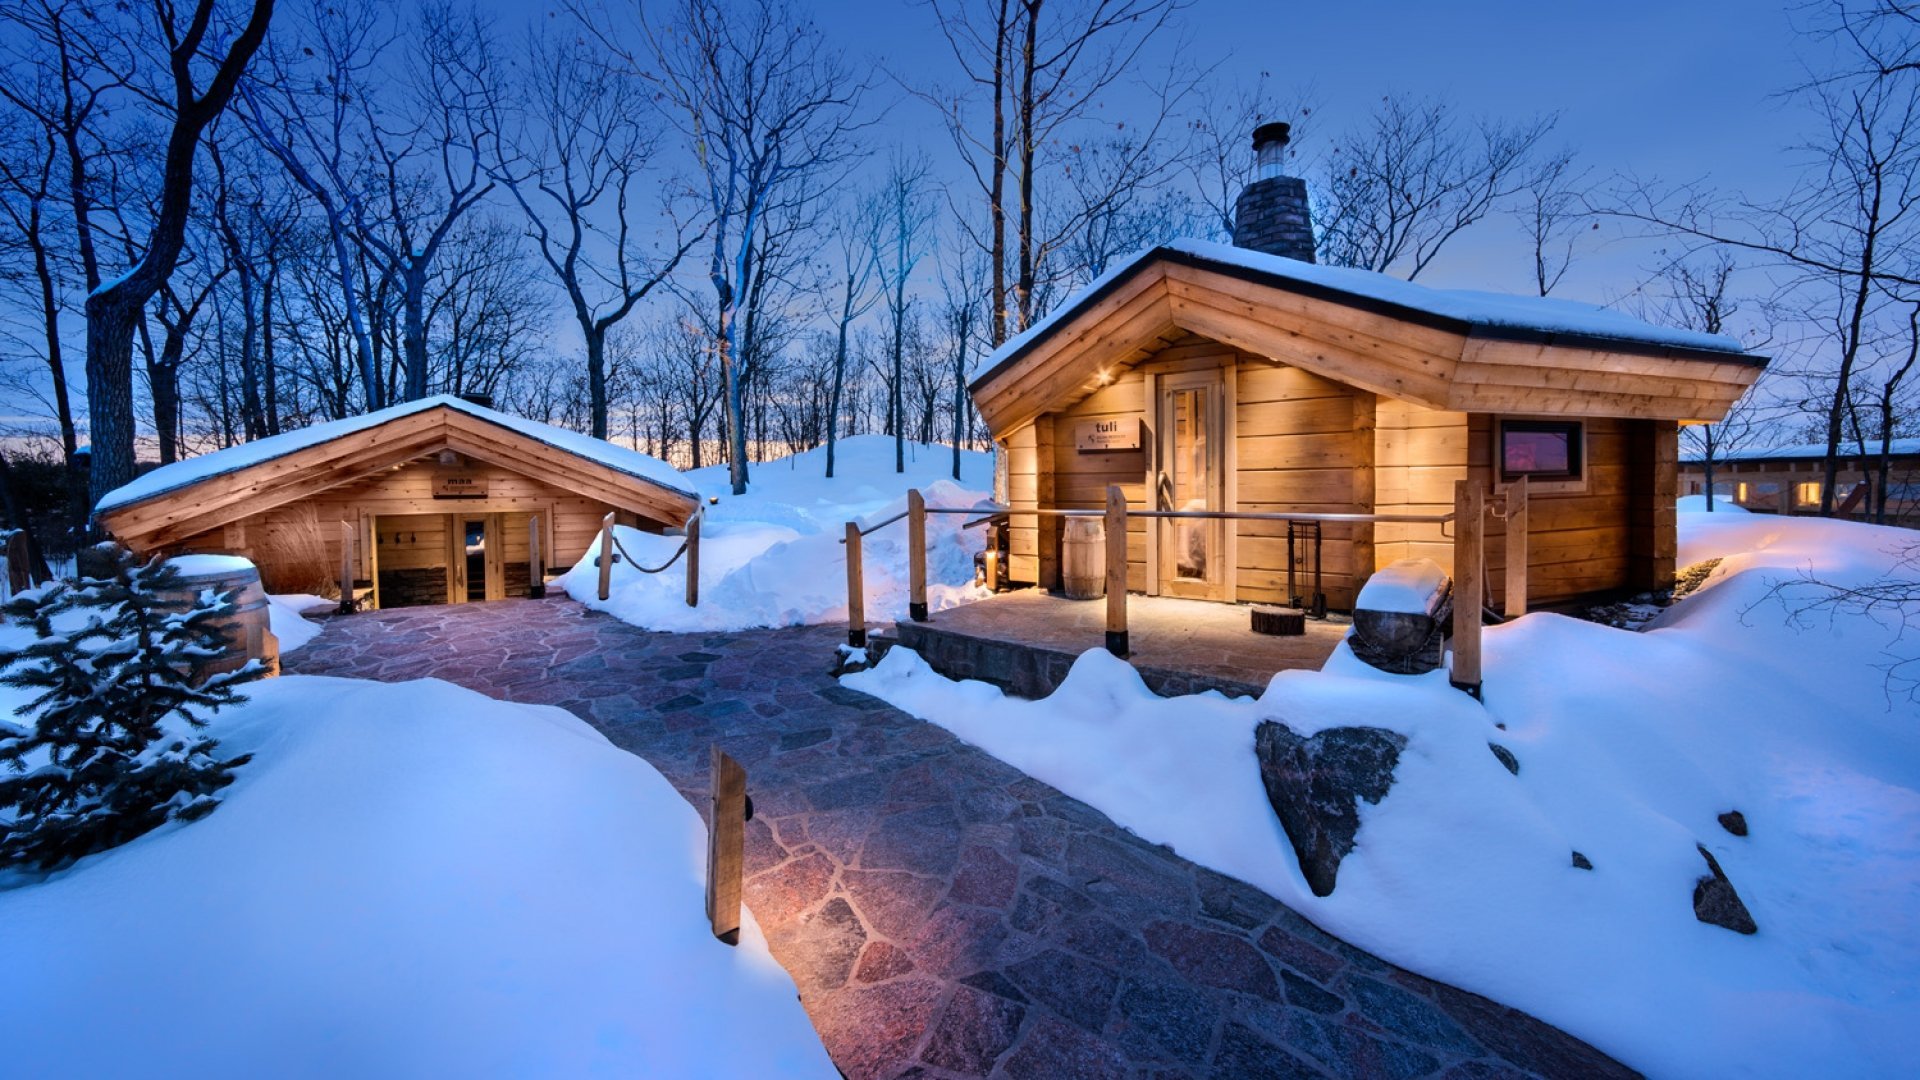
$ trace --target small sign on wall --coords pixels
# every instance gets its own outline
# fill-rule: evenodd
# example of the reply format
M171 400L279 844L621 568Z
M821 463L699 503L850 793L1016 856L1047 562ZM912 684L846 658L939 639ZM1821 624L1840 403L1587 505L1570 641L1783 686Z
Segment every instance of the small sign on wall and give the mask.
M486 477L463 473L441 473L436 476L433 497L437 499L484 499L488 493L488 485Z
M1122 451L1135 451L1141 449L1143 422L1137 417L1091 421L1075 425L1075 442L1077 451L1081 453L1098 453Z

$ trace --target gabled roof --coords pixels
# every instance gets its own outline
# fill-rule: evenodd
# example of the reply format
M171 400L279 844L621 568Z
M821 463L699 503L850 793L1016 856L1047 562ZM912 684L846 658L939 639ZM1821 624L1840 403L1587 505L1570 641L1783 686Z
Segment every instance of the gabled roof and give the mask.
M1220 244L1182 240L1140 253L1111 269L1061 307L979 363L970 389L990 426L998 432L1070 403L1116 369L1136 362L1181 331L1196 334L1382 394L1434 408L1467 411L1525 411L1717 421L1767 363L1726 337L1651 325L1617 312L1567 301L1430 288L1372 272L1321 266Z
M96 506L95 517L113 534L132 545L156 546L374 475L393 466L447 449L539 478L547 483L667 524L682 524L698 505L698 495L692 484L665 462L602 440L441 395L272 436L157 468L104 496Z

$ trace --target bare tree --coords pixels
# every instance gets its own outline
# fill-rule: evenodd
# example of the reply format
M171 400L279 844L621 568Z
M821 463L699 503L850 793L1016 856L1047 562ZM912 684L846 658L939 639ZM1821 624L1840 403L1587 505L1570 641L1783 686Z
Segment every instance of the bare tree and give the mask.
M1327 158L1325 182L1320 186L1314 216L1321 231L1319 254L1322 262L1417 278L1451 240L1498 209L1510 197L1526 189L1535 155L1556 122L1551 116L1509 125L1493 121L1464 122L1443 102L1388 95L1365 125L1336 140Z
M711 253L707 270L717 307L715 341L724 384L731 485L735 495L746 491L748 459L743 361L748 327L743 327L771 220L817 198L827 175L840 172L857 151L848 137L860 126L859 106L867 84L855 77L821 31L782 0L748 5L719 0L681 0L670 22L640 20L645 49L637 58L606 28L595 30L600 39L654 84L697 166L710 223Z
M1178 104L1193 87L1192 76L1174 64L1161 68L1161 78L1145 87L1157 97L1157 107L1139 112L1125 128L1102 120L1097 113L1111 88L1125 77L1139 75L1147 44L1160 38L1183 5L1179 0L931 0L940 28L967 84L964 90L927 89L915 92L939 108L950 134L986 202L987 228L968 235L988 255L990 279L989 335L995 346L1033 321L1041 271L1051 253L1081 231L1085 215L1098 212L1119 189L1099 193L1070 210L1047 215L1051 228L1042 227L1043 209L1085 141L1129 131L1124 166L1111 171L1122 187L1138 184L1140 176L1170 173L1181 168L1185 156L1167 146Z
M155 214L140 256L128 270L90 292L87 302L87 371L91 457L91 493L95 499L132 480L135 472L132 367L133 339L146 305L170 275L182 251L193 189L194 162L201 136L228 103L241 76L264 39L273 9L273 0L253 0L244 10L244 21L236 23L218 13L216 0L198 0L184 13L167 0L154 0L150 21L166 51L168 77L150 98L160 109L167 132Z
M1238 196L1257 178L1257 166L1250 135L1259 124L1285 119L1292 130L1285 152L1296 159L1307 134L1316 96L1311 87L1298 88L1283 99L1269 85L1270 74L1262 71L1251 83L1212 94L1213 107L1191 122L1193 147L1187 166L1207 215L1205 235L1224 242L1232 240Z
M601 55L578 38L538 33L528 39L525 80L515 82L530 100L522 110L510 110L495 95L494 172L522 211L541 257L564 292L586 349L591 434L604 439L608 428L606 346L607 334L671 273L702 236L677 221L666 198L655 202L641 184L659 141L648 123L653 107L632 72L606 66ZM670 242L649 252L650 218L666 219Z
M825 426L825 476L832 479L847 377L849 335L852 324L879 302L882 294L878 287L878 226L871 201L855 200L844 206L836 217L833 230L838 239L832 274L837 298L832 312L835 334Z
M977 252L948 249L949 253L940 263L940 284L942 296L942 311L951 357L950 362L952 405L952 476L957 481L962 478L962 447L970 441L973 411L967 389L972 358L982 319L978 317L982 296L982 263Z
M909 306L908 283L928 248L936 209L929 186L931 163L924 155L893 155L885 178L874 196L877 231L876 265L885 296L891 340L890 357L891 365L889 409L890 428L895 437L896 473L905 473L905 435L902 389L905 379L905 334Z
M1577 169L1571 151L1562 151L1541 160L1521 188L1514 213L1521 225L1531 253L1534 284L1539 296L1547 296L1559 285L1572 264L1581 237L1599 226L1586 209L1585 189L1588 185L1584 172Z
M1641 313L1650 320L1711 334L1730 334L1733 318L1742 308L1729 289L1741 267L1726 250L1715 250L1699 258L1678 258L1664 265L1656 276L1661 292ZM1702 460L1706 509L1715 509L1715 467L1729 451L1735 450L1754 433L1755 397L1751 390L1720 422L1683 425L1680 440Z

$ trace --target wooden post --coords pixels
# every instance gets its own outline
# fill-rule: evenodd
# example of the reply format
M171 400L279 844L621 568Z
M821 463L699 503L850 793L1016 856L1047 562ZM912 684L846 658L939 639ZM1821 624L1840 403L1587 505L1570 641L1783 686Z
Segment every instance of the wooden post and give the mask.
M339 612L343 614L351 613L355 610L354 593L354 527L351 522L341 521L341 560L339 586L340 590Z
M990 592L998 592L1000 587L1000 559L998 547L995 543L994 534L989 532L989 545L984 553L986 585Z
M541 522L538 514L529 517L529 597L535 599L545 598L545 569L541 544Z
M848 642L851 647L862 648L866 645L866 632L864 610L861 535L859 524L850 521L845 524L845 536L849 621Z
M604 516L600 532L598 554L598 600L606 601L610 598L611 572L614 557L613 534L615 515L611 512Z
M1528 594L1529 530L1528 513L1528 478L1522 475L1511 483L1506 490L1506 555L1504 615L1510 619L1526 614Z
M740 765L716 745L710 748L711 784L707 870L706 910L715 936L731 945L738 943L742 889L744 826L747 818L746 777Z
M1481 694L1481 639L1484 586L1482 568L1485 504L1485 492L1477 482L1456 480L1454 520L1453 662L1450 680L1453 686L1479 698Z
M1106 648L1115 656L1125 658L1130 652L1127 616L1127 586L1128 582L1126 548L1127 510L1125 497L1119 485L1108 485L1104 522L1106 554Z
M909 549L908 553L910 582L909 609L910 618L916 622L928 621L926 558L927 554L926 537L926 513L923 493L917 489L910 489L907 496L908 514L907 520Z
M685 596L687 607L697 607L699 600L699 551L701 514L697 512L686 522L686 587Z

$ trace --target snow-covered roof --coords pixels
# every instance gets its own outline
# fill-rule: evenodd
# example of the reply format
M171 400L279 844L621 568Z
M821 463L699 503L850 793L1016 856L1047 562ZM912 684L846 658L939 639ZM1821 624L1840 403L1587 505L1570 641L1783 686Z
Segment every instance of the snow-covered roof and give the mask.
M1441 321L1472 329L1532 337L1575 339L1568 344L1614 343L1745 356L1742 346L1731 337L1655 325L1616 311L1570 300L1433 288L1372 271L1319 265L1220 243L1183 239L1145 250L1117 263L1076 295L977 363L971 375L977 381L1025 351L1027 347L1140 267L1160 258L1255 276L1275 285L1346 302L1358 302L1428 322Z
M342 419L328 421L161 466L104 495L95 508L97 513L136 503L218 476L279 458L431 409L444 407L504 427L518 434L684 496L697 499L697 490L680 472L663 461L610 442L481 406L452 395L437 395Z
M1817 459L1824 459L1827 445L1822 441L1767 447L1745 448L1717 451L1714 455L1715 462ZM1907 456L1920 455L1920 437L1891 439L1889 449L1891 456ZM1843 439L1838 451L1841 458L1860 457L1857 440ZM1702 464L1704 456L1697 453L1690 453L1682 456L1682 464ZM1877 455L1879 450L1878 440L1868 440L1867 449L1869 454Z

